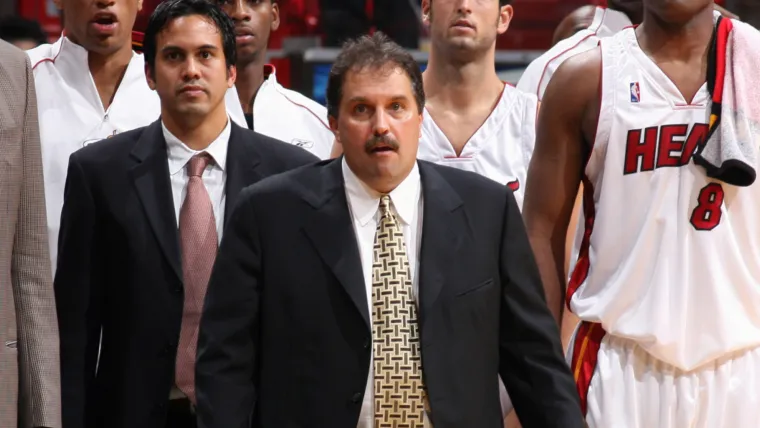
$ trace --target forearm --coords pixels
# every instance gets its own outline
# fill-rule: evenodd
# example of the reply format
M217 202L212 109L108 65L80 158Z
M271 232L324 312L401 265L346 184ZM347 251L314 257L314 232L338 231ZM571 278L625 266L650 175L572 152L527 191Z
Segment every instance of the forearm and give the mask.
M530 242L534 252L544 290L547 305L551 313L558 325L560 326L564 310L565 294L565 289L563 277L565 269L564 266L564 244L558 252L550 240L534 236L531 236L529 231Z

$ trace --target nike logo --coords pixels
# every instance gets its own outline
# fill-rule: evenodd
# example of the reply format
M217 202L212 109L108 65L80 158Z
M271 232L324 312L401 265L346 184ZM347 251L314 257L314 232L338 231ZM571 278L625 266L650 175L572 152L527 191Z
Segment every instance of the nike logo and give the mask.
M519 179L514 179L516 180L507 183L507 186L514 192L516 192L520 187Z

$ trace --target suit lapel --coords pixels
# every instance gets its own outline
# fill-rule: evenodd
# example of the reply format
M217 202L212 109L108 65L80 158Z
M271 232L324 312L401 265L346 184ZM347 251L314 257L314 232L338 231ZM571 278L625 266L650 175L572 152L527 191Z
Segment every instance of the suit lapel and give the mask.
M227 163L227 174L225 189L225 199L224 224L226 225L229 218L233 210L238 197L243 188L264 178L259 169L261 162L261 158L259 154L255 149L255 141L253 137L249 138L244 131L233 122L231 125L231 132L228 146Z
M169 175L166 147L166 142L164 138L160 119L145 129L130 155L136 162L129 172L149 222L163 252L179 279L183 278L181 264L177 223Z
M365 283L357 241L349 211L344 186L341 166L342 157L333 161L322 170L322 189L318 196L311 195L305 199L315 209L305 225L304 231L324 261L330 268L349 296L364 320L369 331L371 325Z
M459 209L464 204L456 192L431 165L424 162L419 162L423 199L423 217L422 238L419 261L420 329L424 329L426 317L434 307L444 285L448 267L456 265L456 254L466 234L470 233L471 229L466 217L464 209Z

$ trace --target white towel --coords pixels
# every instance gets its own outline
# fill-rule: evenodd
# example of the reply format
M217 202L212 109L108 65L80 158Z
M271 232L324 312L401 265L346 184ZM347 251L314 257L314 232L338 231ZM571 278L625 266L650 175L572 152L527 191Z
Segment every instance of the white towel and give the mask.
M709 176L736 186L749 186L755 181L760 139L760 81L757 77L760 72L760 32L748 24L721 17L717 22L715 34L710 51L708 70L708 83L713 101L710 120L710 130L707 140L694 156L695 163L704 167Z

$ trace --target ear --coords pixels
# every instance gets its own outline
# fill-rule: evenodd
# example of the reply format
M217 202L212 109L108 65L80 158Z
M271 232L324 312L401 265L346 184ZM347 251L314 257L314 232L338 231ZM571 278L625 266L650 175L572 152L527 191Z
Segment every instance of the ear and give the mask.
M433 0L422 0L421 8L422 14L422 20L423 24L428 25L430 25L431 7L431 1Z
M138 12L142 11L144 0L138 0L137 3L137 8Z
M340 134L338 128L338 124L337 120L338 119L331 115L328 118L329 125L331 130L332 130L335 137L335 141L339 144L343 144L341 143Z
M272 4L272 22L270 27L271 31L275 31L279 28L280 22L280 15L279 6L276 2Z
M149 65L146 63L144 69L147 83L150 89L154 91L156 90L156 86L155 79Z
M505 5L500 8L500 13L497 31L498 34L504 34L507 30L513 17L514 13L513 7L510 5Z
M232 88L235 85L237 73L236 70L236 66L233 65L228 68L228 88Z

